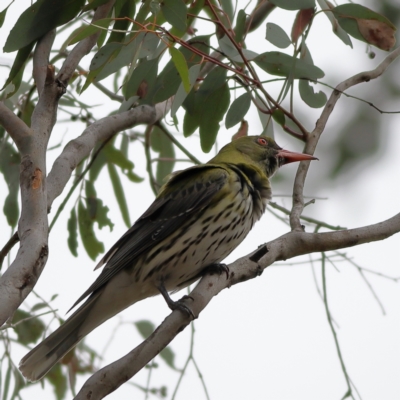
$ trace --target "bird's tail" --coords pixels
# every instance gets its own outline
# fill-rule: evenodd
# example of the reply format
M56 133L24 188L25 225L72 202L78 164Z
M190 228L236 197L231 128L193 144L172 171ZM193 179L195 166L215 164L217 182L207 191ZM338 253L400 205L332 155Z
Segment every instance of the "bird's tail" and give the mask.
M93 307L100 293L97 293L92 296L54 332L27 354L20 362L19 368L23 375L30 381L35 381L41 378L70 350L86 335L97 326L104 321L91 325L85 324L89 314Z

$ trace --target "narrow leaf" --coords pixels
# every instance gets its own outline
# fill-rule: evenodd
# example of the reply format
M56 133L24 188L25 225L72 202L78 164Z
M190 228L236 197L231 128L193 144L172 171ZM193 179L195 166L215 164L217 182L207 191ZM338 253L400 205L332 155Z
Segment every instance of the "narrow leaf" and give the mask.
M200 141L202 149L207 154L211 149L215 142L220 126L219 124L227 110L229 106L230 96L230 91L226 82L224 85L210 94L205 101L200 118L199 130L200 136Z
M114 191L121 213L123 220L125 224L128 228L131 226L129 212L126 200L125 195L121 181L115 166L114 164L108 163L108 170Z
M76 213L75 208L72 208L67 224L68 235L68 239L67 240L68 246L72 254L76 257L78 256L77 247L78 249L78 242L77 238L78 234L78 226Z
M98 255L104 251L104 246L102 242L98 241L95 235L94 230L94 221L90 217L88 211L81 200L78 205L78 223L80 235L85 249L87 253L92 260L95 260Z
M350 38L343 28L340 26L337 20L331 11L325 11L324 13L330 21L332 25L332 29L335 35L345 44L351 47L352 49L352 43ZM319 4L321 9L326 10L332 9L331 4L325 0L317 0Z
M278 7L288 10L297 10L301 9L314 8L315 6L315 0L270 0L271 3L276 5Z
M185 32L187 28L187 9L185 3L181 0L164 0L161 4L161 9L165 19L168 22L174 27L180 31Z
M174 98L173 103L171 109L171 115L174 116L179 108L182 104L188 95L188 93L184 87L182 82L178 89L178 90ZM196 82L200 72L201 66L200 64L196 64L189 69L189 84L190 86L189 93L191 89L192 89Z
M183 55L179 50L173 47L170 47L169 49L172 59L173 62L182 80L183 85L186 92L189 93L191 87L189 77L189 73L188 68L185 57Z
M260 68L272 75L283 76L287 77L291 75L295 79L304 78L314 80L324 77L324 72L319 68L313 65L308 64L304 60L298 59L281 52L266 52L255 58L254 61Z
M67 45L71 45L79 42L85 38L93 34L98 32L101 28L108 28L108 27L113 20L112 18L106 18L104 19L98 20L94 23L89 25L85 25L80 28L79 31L76 31L74 36L70 38Z
M8 9L12 3L12 1L5 9L0 12L0 29L3 25L5 20L6 14Z
M246 114L250 107L251 101L251 97L250 93L246 92L233 101L228 112L226 116L225 123L226 128L228 129L232 127L238 123L242 121L242 120Z
M63 25L73 19L83 7L85 0L66 0L62 1L46 0L38 0L23 12L10 32L4 47L4 52L10 52L18 50L33 42L55 27Z
M312 9L306 9L300 10L297 12L295 20L293 24L291 34L291 38L294 43L296 43L299 37L300 37L311 22L313 18L314 14L314 8L310 8Z

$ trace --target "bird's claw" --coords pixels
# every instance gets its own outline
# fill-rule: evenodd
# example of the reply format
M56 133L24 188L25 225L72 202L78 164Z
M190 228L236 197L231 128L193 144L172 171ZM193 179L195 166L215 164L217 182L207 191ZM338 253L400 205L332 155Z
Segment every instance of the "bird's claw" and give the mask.
M195 300L190 296L184 295L180 300L176 301L172 301L168 303L169 308L173 311L178 310L185 314L186 314L194 319L196 318L193 312L184 302L184 300L189 299L193 301Z
M229 277L229 272L230 272L229 268L226 264L222 263L216 263L209 266L205 269L205 273L207 273L211 275L214 273L216 273L220 275L223 273L227 274L226 275L226 279L230 278Z
M161 284L157 287L164 298L168 306L172 311L177 310L178 310L185 314L194 319L196 318L192 310L185 304L184 305L184 300L189 299L193 300L194 301L193 297L186 295L184 295L181 299L177 301L173 301L169 295L163 283L159 283Z

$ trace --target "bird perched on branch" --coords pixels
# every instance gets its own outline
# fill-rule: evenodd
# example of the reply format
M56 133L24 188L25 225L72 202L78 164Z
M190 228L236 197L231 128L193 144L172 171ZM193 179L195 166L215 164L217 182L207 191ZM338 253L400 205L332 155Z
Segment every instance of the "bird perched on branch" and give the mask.
M103 271L91 286L77 301L73 307L87 298L85 302L53 333L21 359L20 370L28 380L35 381L41 378L70 350L85 336L98 326L127 307L148 297L161 293L172 310L178 308L191 314L191 310L181 302L174 302L169 296L168 292L180 290L200 278L209 267L215 267L239 245L262 215L271 196L270 179L280 166L291 162L316 159L310 155L291 152L280 148L273 139L262 136L247 136L235 140L222 148L218 154L206 164L192 167L173 174L149 208L106 254L96 268L105 264Z

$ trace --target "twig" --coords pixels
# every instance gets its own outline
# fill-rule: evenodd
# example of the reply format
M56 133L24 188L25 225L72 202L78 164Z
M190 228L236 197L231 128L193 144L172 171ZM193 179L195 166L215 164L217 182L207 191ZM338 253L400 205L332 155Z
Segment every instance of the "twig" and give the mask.
M1 250L0 253L0 270L1 270L4 259L11 250L15 244L19 242L19 238L17 230L11 237Z
M344 361L341 351L337 336L336 331L333 325L332 320L330 313L327 296L326 282L325 259L325 255L326 254L322 253L322 276L323 294L325 309L328 321L335 343L336 348L341 366L347 385L348 391L347 389L346 395L342 398L350 397L354 399L352 392L350 380Z
M359 73L345 80L336 86L336 89L333 91L324 108L314 130L310 134L304 150L308 154L314 154L316 148L319 140L325 128L327 122L334 108L342 93L350 87L375 79L382 75L393 61L400 55L400 46L392 52L373 70ZM290 217L290 223L292 230L301 231L300 216L303 211L304 205L303 190L310 162L308 161L302 161L298 167L295 179L293 193L293 205Z

